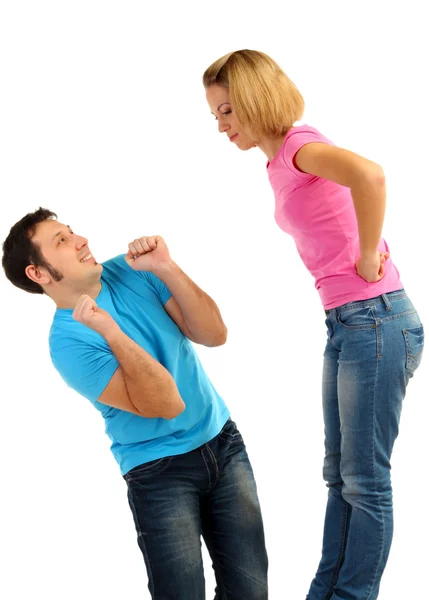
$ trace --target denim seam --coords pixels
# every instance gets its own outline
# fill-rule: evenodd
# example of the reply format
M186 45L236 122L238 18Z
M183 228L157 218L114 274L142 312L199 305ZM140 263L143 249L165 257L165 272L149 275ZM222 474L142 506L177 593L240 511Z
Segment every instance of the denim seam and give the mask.
M345 329L351 331L363 331L367 330L374 329L375 325L373 324L352 325L347 325L342 322L341 319L340 315L338 314L337 318L337 322Z
M215 456L209 445L207 445L207 448L212 457L212 459L214 463L216 471L215 477L215 481L213 485L213 486L217 483L219 476L219 469L217 461Z
M335 341L335 322L331 323L328 317L327 321L327 325L328 331L332 334L329 336L328 334L328 340L333 347L338 351L342 351L336 346Z
M378 561L373 573L373 577L367 594L366 600L369 600L374 589L374 586L382 557L382 551L385 534L385 522L380 503L380 496L377 484L375 465L375 437L376 419L375 417L376 399L378 387L379 370L378 347L376 349L377 354L376 367L376 371L374 379L373 392L373 403L372 407L373 409L372 420L373 424L372 441L372 467L374 486L374 491L376 495L378 508L381 514L382 528L382 532L381 539L378 551L379 555ZM376 327L377 347L379 338L382 335L379 332L380 324L378 323Z
M174 457L170 456L156 460L152 466L146 469L143 468L145 464L137 467L126 473L125 477L126 481L139 485L137 478L140 476L145 476L149 477L158 476L164 472L171 464ZM165 463L160 470L156 468L165 461Z
M383 323L388 322L399 319L404 318L416 313L416 309L411 309L401 313L392 315L385 317L376 317L377 322ZM337 316L337 321L341 326L347 330L354 331L361 331L368 330L375 327L373 324L351 325L347 325L342 322L340 313ZM376 307L371 307L373 313L374 315L374 308Z
M130 489L130 501L132 505L138 527L137 532L141 542L142 551L145 558L147 568L147 572L149 580L149 589L154 598L155 596L155 583L150 562L149 557L144 539L140 522L133 498L133 493Z
M205 539L205 543L209 552L214 568L217 587L219 587L219 591L221 592L220 600L228 600L225 589L225 585L223 580L222 573L219 562L218 562L216 554L212 546L211 541L207 544L207 539ZM218 596L216 592L216 600L217 600Z
M376 355L377 359L376 374L376 379L378 375L378 360L382 358L382 342L381 327L380 327L382 322L379 318L374 315L375 324L376 342Z
M387 322L398 319L407 317L412 315L416 313L416 309L409 309L408 311L404 311L404 312L392 315L385 317L381 317L379 318L380 322Z
M330 344L334 347L335 350L340 351L340 347L339 349L334 342L335 342L335 335L333 332L332 339L329 340Z
M220 434L219 432L219 437L223 440L228 442L229 441L233 441L242 435L240 434L242 433L231 434L223 432L221 432Z
M211 475L210 470L207 463L206 459L204 455L204 447L200 449L200 452L207 470L209 482L208 480L208 488L211 488Z
M412 354L410 341L408 333L408 329L402 329L403 338L405 343L406 356L406 360L405 369L412 377L420 365L423 355L424 345L418 353L414 355ZM422 326L417 329L423 329Z
M337 563L335 567L333 575L331 584L331 588L328 594L325 598L325 600L329 600L333 593L336 585L338 581L340 570L343 563L346 544L346 541L349 517L351 511L351 507L347 502L344 508L340 536L340 549Z

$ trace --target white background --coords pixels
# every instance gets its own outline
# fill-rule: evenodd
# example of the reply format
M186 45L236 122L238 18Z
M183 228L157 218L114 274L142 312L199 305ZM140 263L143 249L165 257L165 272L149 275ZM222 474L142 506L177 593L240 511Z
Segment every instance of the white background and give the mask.
M265 156L257 149L242 154L220 134L206 104L201 79L204 69L222 54L245 47L265 51L279 63L300 88L307 105L304 121L318 128L334 142L383 164L388 184L388 206L384 233L407 290L426 324L429 320L427 297L427 186L428 94L426 85L428 46L421 2L232 2L40 1L0 3L1 240L22 215L43 205L88 238L98 262L124 251L133 237L155 233L163 235L176 262L218 302L230 331L227 346L199 351L207 371L227 403L244 436L254 468L265 519L272 600L304 598L319 561L326 492L321 475L323 445L320 382L325 335L324 314L311 279L299 259L292 241L274 225L274 202L265 171ZM47 336L54 307L48 297L35 297L14 288L1 277L1 512L2 598L85 599L149 598L145 571L126 497L126 487L111 454L102 419L87 401L66 387L49 362ZM411 384L404 405L401 433L392 458L396 523L395 538L379 599L420 598L427 586L428 492L427 474L428 368L426 359ZM214 577L206 560L207 598L213 597Z

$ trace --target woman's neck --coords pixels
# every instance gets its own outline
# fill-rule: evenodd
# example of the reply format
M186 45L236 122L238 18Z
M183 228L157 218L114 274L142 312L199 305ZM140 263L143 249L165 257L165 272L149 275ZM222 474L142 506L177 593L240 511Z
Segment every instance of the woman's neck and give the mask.
M260 141L257 145L262 151L266 156L269 162L276 156L283 144L286 136L281 136L283 137L272 139L264 139Z

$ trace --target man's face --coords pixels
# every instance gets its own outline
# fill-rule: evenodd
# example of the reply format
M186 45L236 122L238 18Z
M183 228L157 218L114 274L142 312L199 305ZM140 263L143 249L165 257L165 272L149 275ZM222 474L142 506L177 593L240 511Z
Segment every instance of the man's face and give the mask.
M40 269L50 280L41 282L43 286L48 286L57 288L66 287L73 290L83 289L99 280L103 267L97 263L89 249L87 239L74 233L70 227L50 218L37 225L32 241L39 246L41 253L50 268L41 267Z

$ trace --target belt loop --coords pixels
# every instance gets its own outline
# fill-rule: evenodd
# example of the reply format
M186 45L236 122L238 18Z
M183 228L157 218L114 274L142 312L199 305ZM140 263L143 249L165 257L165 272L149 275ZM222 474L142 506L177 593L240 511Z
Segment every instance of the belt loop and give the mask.
M390 311L392 308L391 302L390 301L387 295L388 294L382 294L381 296L384 303L387 311Z

